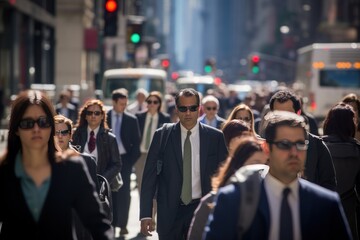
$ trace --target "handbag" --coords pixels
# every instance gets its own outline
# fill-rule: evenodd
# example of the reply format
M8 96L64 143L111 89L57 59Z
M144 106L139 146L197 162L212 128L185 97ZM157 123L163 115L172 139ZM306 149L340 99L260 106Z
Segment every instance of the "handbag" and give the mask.
M110 222L112 222L113 218L113 215L112 198L109 184L106 178L101 175L97 174L97 176L100 188L98 193L101 206Z
M111 191L116 192L123 186L123 182L122 177L120 173L118 173L110 184Z

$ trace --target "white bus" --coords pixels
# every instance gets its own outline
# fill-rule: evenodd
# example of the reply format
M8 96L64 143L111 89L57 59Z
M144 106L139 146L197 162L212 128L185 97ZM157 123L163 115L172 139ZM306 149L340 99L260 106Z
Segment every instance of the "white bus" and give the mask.
M306 105L305 109L319 119L323 119L331 107L342 99L342 97L349 93L354 93L360 96L360 43L317 43L298 49L297 69L295 83L296 88L304 98Z
M196 90L202 94L204 97L209 89L213 89L215 90L221 82L221 79L210 76L190 76L188 77L181 77L176 80L176 86L178 90L186 88L192 88Z
M124 88L128 90L129 98L129 103L135 101L137 89L142 88L146 90L150 93L152 91L159 91L165 96L166 85L167 75L166 71L158 69L136 68L123 68L119 69L114 69L106 70L103 77L102 84L102 99L105 105L112 105L112 94L113 90L120 88Z

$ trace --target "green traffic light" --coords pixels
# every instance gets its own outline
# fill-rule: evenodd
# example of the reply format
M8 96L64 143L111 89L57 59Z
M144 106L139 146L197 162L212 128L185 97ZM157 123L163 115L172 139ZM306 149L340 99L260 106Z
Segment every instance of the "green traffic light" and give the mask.
M130 38L131 42L134 43L139 43L141 38L139 34L137 33L133 33Z
M212 72L212 67L210 65L206 65L204 68L205 73L209 73Z
M260 70L259 66L253 66L252 69L252 73L257 74L261 71Z

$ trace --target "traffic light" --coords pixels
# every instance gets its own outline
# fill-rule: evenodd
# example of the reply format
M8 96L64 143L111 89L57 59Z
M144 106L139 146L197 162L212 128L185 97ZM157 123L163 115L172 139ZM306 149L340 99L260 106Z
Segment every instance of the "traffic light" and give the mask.
M258 55L252 55L250 60L251 62L251 72L254 74L258 74L260 71L259 62L260 64L260 56Z
M164 70L167 70L170 66L170 60L168 59L162 59L161 61L161 65Z
M118 9L118 1L116 0L105 0L104 3L104 28L104 36L116 36L117 34L117 29Z
M215 71L216 69L216 62L214 58L210 58L206 60L205 63L204 68L204 72L207 74L209 74Z
M137 44L141 43L142 39L142 23L129 23L128 21L127 28L127 42L133 44Z

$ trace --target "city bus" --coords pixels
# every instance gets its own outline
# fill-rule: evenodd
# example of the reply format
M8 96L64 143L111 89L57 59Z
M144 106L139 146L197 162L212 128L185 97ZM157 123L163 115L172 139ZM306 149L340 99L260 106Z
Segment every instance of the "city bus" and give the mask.
M181 77L176 80L176 86L178 90L186 88L192 88L196 90L202 94L204 96L206 95L208 90L210 89L214 89L215 90L221 82L221 79L210 76L191 76L187 77Z
M349 93L354 93L360 96L360 43L316 43L299 49L298 50L297 69L294 87L304 99L305 104L304 109L315 116L318 120L322 120L333 105L340 101L343 97Z
M159 91L164 97L165 95L167 75L166 71L160 69L140 68L122 68L120 69L115 69L105 70L102 82L101 97L105 105L109 106L112 105L112 94L113 90L120 88L124 88L128 90L129 100L129 104L135 101L136 97L136 93L137 89L142 88L149 92L154 91Z

